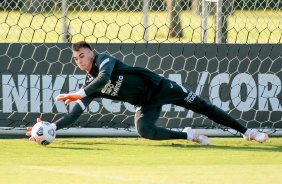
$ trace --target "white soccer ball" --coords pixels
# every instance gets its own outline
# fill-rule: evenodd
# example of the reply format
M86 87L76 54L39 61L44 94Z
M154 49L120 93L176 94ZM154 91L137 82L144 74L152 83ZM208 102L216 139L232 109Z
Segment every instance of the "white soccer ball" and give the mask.
M51 123L44 121L43 121L36 123L33 127L31 132L31 136L35 142L36 143L42 145L47 145L51 143L55 140L56 134L56 130L55 132L54 126L51 125Z

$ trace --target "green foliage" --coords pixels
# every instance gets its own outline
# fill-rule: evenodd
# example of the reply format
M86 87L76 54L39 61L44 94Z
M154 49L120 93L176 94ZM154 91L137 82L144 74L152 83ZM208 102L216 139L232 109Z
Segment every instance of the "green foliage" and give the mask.
M122 10L123 4L125 3L127 7L127 10L132 11L142 11L142 5L143 1L137 0L106 0L100 1L98 0L86 1L68 0L69 10L81 10L86 11L90 9L94 11L113 11ZM247 9L251 10L258 9L282 9L282 2L273 0L270 1L260 0L253 1L249 0L248 1L244 0L228 0L234 3L234 7L237 9ZM1 2L0 10L18 10L22 8L26 4L30 4L31 0L13 0L11 1L5 1ZM45 7L45 11L49 11L55 7L56 9L60 9L61 5L61 0L46 0L41 6ZM163 0L155 0L150 2L150 7L152 11L165 11L166 9L165 5ZM192 1L180 0L180 4L183 10L185 11L190 9L192 5Z
M136 12L132 13L128 12L97 12L94 15L89 12L74 12L68 15L69 22L69 26L72 37L72 42L83 40L93 43L134 43L143 42L143 33L142 18L142 14ZM29 14L23 14L19 11L11 12L0 12L2 17L5 22L0 24L0 43L13 43L17 42L24 43L47 43L62 42L62 23L60 20L61 15L60 12L52 14L39 14L35 15ZM228 43L281 43L281 30L282 26L280 23L282 13L278 11L256 11L256 13L245 11L235 11L233 15L228 17ZM201 25L200 16L191 14L191 12L187 11L181 13L182 19L190 21L188 26L183 27L184 38L179 38L167 37L166 16L166 12L151 12L149 15L151 21L149 21L149 33L148 38L151 43L201 43ZM208 17L209 27L207 31L208 35L208 43L214 43L215 34L212 16Z

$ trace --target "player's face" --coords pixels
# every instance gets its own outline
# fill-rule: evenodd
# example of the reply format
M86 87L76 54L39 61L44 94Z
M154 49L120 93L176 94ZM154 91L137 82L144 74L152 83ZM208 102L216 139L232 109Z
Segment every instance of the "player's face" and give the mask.
M91 70L94 57L94 52L87 48L81 48L77 51L72 50L74 51L72 51L74 60L78 67L82 70L88 72Z

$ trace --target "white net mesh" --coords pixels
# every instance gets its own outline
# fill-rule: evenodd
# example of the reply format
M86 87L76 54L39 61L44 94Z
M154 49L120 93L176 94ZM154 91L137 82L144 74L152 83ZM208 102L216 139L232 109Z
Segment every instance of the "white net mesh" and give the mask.
M273 0L265 1L241 1L237 0L217 1L187 1L173 0L162 1L136 0L132 1L124 0L87 1L73 0L21 0L3 0L0 7L0 59L1 63L0 122L1 127L16 127L32 125L38 116L53 122L72 108L54 102L54 97L62 91L72 92L78 89L83 81L84 74L78 70L72 60L68 42L74 42L84 40L91 43L96 52L106 52L118 58L131 65L146 67L187 87L208 101L222 108L246 126L254 128L269 128L273 131L281 127L282 94L281 89L282 69L281 52L281 32L282 2ZM113 127L130 128L133 124L133 110L131 105L99 98L91 104L89 109L74 126L89 127ZM186 126L203 127L218 127L218 125L203 117L179 107L165 105L158 124L168 128L182 128ZM76 83L77 85L70 87L69 83Z

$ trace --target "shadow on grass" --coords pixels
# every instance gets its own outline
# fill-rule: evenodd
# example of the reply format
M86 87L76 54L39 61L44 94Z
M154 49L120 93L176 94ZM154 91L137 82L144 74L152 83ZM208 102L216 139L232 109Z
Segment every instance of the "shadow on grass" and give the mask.
M156 141L144 140L146 141L135 139L137 140L131 140L131 144L126 141L121 141L117 140L111 141L101 141L85 142L69 141L63 144L72 145L78 145L93 146L98 145L119 146L146 147L161 147L182 149L193 150L197 149L200 150L212 149L217 150L223 150L254 151L259 151L278 152L282 152L282 146L267 142L262 144L255 142L248 142L244 143L242 142L236 143L232 143L232 145L226 145L226 143L222 145L218 144L209 146L204 146L189 142L183 141L183 143L176 143L169 141ZM105 149L86 148L80 147L82 148L68 146L67 148L65 147L56 147L59 148L63 149L92 150L107 150ZM233 145L236 144L238 145Z
M165 145L166 144L159 145L155 145L153 146L166 147L170 147L188 149L197 149L201 150L199 149L207 150L205 149L222 150L232 150L237 151L235 150L242 151L261 151L266 152L264 151L273 152L282 152L282 146L268 144L266 143L262 144L258 143L248 143L241 145L232 146L224 145L213 145L207 146L197 145L192 143L184 144L177 144L171 143L173 144L169 144Z

